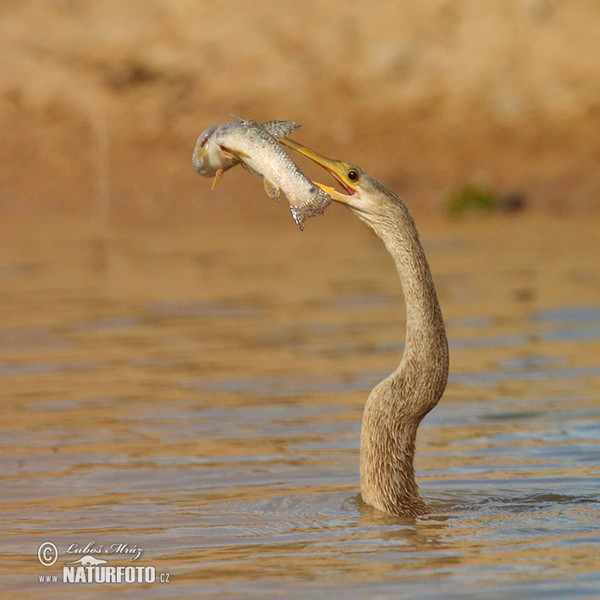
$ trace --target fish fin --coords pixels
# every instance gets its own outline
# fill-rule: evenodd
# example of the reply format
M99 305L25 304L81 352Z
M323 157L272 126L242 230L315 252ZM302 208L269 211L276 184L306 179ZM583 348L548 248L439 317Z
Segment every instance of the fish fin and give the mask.
M262 123L262 125L275 139L279 140L291 134L298 129L301 125L292 121L287 121L275 120Z
M249 159L253 158L250 155L240 150L232 150L233 155L241 159L244 158Z
M226 154L233 158L238 159L240 160L245 158L247 159L251 159L252 157L246 153L240 150L237 150L222 146L220 146L221 150Z
M216 172L211 188L211 190L214 190L217 185L219 184L222 179L224 173L224 169L218 169Z
M208 150L206 148L202 147L197 147L194 152L195 153L195 157L199 160L201 159L208 154Z
M303 231L304 228L305 218L301 211L296 210L292 207L290 207L291 213L294 220L301 231Z
M279 187L265 177L263 180L265 190L269 197L279 199L280 191Z

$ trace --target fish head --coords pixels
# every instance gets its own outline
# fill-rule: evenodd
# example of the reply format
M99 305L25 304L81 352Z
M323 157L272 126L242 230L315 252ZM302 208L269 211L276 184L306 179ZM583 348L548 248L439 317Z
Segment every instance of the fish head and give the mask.
M214 132L219 128L216 126L211 126L204 130L198 138L196 144L193 154L193 165L195 170L201 175L205 177L211 177L215 175L217 169L214 164L214 152L211 152L211 146L210 142Z

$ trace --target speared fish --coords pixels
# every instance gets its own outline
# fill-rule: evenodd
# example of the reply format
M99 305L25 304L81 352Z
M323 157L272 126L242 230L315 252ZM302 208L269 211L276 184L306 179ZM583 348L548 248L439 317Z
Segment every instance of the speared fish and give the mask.
M265 189L269 197L278 198L281 189L287 197L292 215L299 228L303 229L306 218L322 214L331 201L331 197L304 175L278 142L300 126L292 121L270 121L263 124L247 119L240 119L220 126L209 127L198 138L193 155L193 166L200 175L207 177L214 177L213 188L219 183L224 172L240 162L251 173L263 176Z
M215 132L221 133L224 128L228 128L229 123L220 127L212 126L204 130L198 138L193 155L193 166L200 175L206 177L214 177L212 189L219 183L225 171L241 163L241 159L223 151L216 140ZM276 140L282 139L293 132L301 126L293 121L272 120L261 124Z

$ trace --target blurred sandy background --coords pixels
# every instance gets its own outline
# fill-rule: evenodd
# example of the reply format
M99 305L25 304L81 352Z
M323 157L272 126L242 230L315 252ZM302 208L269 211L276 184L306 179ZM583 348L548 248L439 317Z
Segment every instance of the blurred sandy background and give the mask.
M85 213L101 206L157 220L171 214L185 214L210 187L191 168L191 154L197 135L207 126L227 121L231 112L257 119L294 119L304 125L293 137L329 155L357 163L408 198L413 205L439 210L451 190L469 181L488 185L501 193L524 193L529 210L579 212L599 207L600 186L600 0L487 0L483 1L433 0L422 2L307 0L303 2L214 0L102 0L3 0L0 4L0 200L4 214L34 213L43 217L60 207ZM247 183L248 175L235 175L229 184L234 191Z

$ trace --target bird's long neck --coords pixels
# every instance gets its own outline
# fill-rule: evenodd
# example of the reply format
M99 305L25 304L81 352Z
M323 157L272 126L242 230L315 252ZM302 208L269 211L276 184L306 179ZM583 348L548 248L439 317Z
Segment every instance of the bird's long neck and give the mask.
M406 307L406 327L405 348L402 361L396 373L410 379L427 378L432 385L436 379L436 389L439 393L438 400L446 385L449 359L446 331L432 275L414 222L406 206L398 199L397 210L398 221L395 227L387 227L378 232L395 262L401 281ZM433 408L434 402L425 413Z
M406 306L406 337L405 350L399 367L373 390L365 406L361 436L361 490L364 501L391 514L416 515L427 512L427 507L421 497L415 480L413 463L417 428L423 417L436 405L446 386L449 362L447 339L442 315L429 266L413 220L406 206L394 195L387 210L378 217L360 215L382 239L395 261L401 280Z

